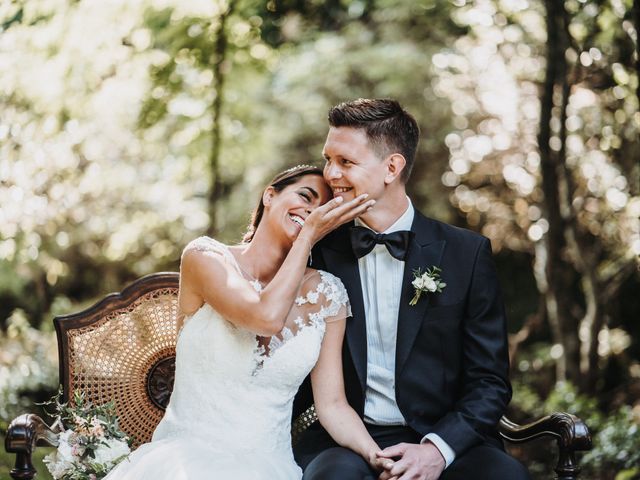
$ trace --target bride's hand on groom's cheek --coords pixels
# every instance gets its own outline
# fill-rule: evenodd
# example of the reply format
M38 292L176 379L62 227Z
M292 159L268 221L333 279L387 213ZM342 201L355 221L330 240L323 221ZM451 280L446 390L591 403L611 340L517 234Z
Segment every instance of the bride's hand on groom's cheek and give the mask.
M337 197L317 208L307 217L303 228L303 232L307 232L313 245L331 231L363 214L375 204L375 200L367 200L368 194L363 194L345 203L341 197Z

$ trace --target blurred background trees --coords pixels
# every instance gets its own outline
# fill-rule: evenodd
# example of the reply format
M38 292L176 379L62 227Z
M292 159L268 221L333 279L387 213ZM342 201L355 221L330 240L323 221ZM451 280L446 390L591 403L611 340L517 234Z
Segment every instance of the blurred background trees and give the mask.
M631 478L636 475L640 443L640 315L638 260L640 253L640 141L638 32L639 4L630 0L337 0L325 1L269 0L148 0L99 2L59 0L13 0L0 5L0 432L13 415L53 392L58 381L52 315L77 311L144 273L178 269L180 250L191 239L206 232L228 242L238 242L262 187L274 172L298 163L320 163L328 107L343 100L361 97L395 97L415 115L423 132L410 190L417 207L432 217L482 232L492 241L510 315L512 373L516 391L510 414L522 420L560 407L588 418L596 436L596 449L587 456L585 478ZM515 452L543 479L550 460L542 448Z

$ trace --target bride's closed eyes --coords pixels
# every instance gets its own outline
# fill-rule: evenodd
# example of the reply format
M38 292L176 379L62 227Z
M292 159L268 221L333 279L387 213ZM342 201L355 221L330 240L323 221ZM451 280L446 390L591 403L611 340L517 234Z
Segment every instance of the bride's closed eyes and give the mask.
M309 194L305 192L298 192L299 195L306 200L307 203L309 203L311 202L311 198Z
M309 203L311 203L314 197L315 199L319 198L319 194L316 191L309 187L302 187L298 192L299 195L303 198Z

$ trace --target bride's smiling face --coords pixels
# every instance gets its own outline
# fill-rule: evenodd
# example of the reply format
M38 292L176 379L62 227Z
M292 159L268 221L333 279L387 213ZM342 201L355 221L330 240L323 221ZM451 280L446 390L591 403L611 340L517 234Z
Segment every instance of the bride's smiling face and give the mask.
M332 192L321 175L310 174L301 177L294 183L277 192L271 186L264 192L263 199L265 206L265 219L269 225L272 232L285 238L292 243L298 235L307 217L312 211L332 198Z

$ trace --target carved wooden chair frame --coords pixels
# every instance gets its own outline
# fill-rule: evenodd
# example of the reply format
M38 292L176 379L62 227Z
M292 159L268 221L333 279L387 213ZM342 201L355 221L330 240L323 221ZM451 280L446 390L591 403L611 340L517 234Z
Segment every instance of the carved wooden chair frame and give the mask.
M77 340L78 332L102 330L100 352L109 351L110 345L103 342L115 342L129 334L122 329L137 328L137 323L157 314L144 311L144 303L150 299L159 304L161 315L177 316L178 273L164 272L145 276L125 288L122 292L110 294L90 308L76 314L55 317L54 322L58 339L60 380L63 390L63 401L68 401L76 389L83 391L90 386L96 392L90 400L96 402L116 398L116 409L121 396L127 397L129 410L121 408L118 412L123 430L132 437L134 447L149 440L168 403L173 384L175 361L175 340L177 336L177 323L174 317L169 326L159 318L150 328L160 327L163 331L159 338L153 337L154 350L146 353L144 365L139 366L136 378L118 378L117 368L98 358L103 353L95 353ZM558 448L558 462L555 468L558 480L576 480L580 470L574 453L591 449L591 438L588 428L582 420L570 414L557 412L526 425L519 425L504 417L500 420L499 431L504 440L514 443L523 443L542 437L556 439ZM36 414L23 414L11 422L5 440L5 450L16 455L15 466L10 473L12 479L32 479L36 472L32 462L32 454L37 445L57 446L56 426L50 427ZM295 421L292 430L293 442L310 425L318 419L312 407ZM96 360L98 373L76 366L69 359L85 348L90 359ZM126 315L111 336L105 329L109 328L109 321L116 315ZM136 331L134 336L147 339ZM119 383L111 380L115 376Z

